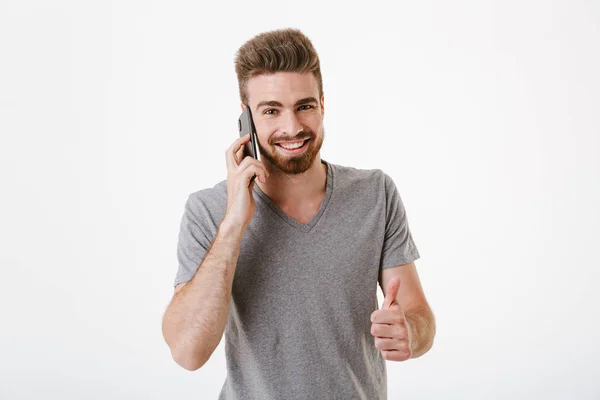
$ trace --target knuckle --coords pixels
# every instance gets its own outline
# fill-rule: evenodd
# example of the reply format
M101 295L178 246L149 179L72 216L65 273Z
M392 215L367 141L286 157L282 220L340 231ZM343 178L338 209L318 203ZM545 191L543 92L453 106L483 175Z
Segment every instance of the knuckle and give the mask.
M372 313L370 317L370 320L373 322L375 322L375 319L377 314L377 310L373 312Z
M240 165L243 164L244 168L247 168L251 166L252 164L252 157L250 157L244 156Z
M401 347L404 351L406 353L410 354L410 352L409 345L407 340L401 340Z
M247 168L251 163L251 157L244 157L240 163L240 167L245 168Z

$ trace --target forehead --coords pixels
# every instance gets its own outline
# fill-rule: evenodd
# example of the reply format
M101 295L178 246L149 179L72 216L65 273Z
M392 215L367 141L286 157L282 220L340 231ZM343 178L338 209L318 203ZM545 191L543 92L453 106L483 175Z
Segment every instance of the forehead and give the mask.
M253 105L265 100L278 100L284 103L294 103L297 99L310 96L318 98L318 90L317 81L312 73L281 72L277 72L273 74L262 74L252 78L248 82L247 86L249 103Z

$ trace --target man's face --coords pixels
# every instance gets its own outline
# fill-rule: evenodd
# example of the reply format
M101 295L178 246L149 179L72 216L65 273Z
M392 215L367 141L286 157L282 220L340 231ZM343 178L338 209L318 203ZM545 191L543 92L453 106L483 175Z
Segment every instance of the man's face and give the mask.
M287 174L299 174L308 170L314 162L322 146L324 135L323 123L324 109L324 95L319 100L317 79L310 73L278 72L273 74L256 76L248 81L247 88L249 103L259 142L258 146L263 162L272 164L272 166ZM284 142L297 142L308 139L300 149L287 150L277 143Z

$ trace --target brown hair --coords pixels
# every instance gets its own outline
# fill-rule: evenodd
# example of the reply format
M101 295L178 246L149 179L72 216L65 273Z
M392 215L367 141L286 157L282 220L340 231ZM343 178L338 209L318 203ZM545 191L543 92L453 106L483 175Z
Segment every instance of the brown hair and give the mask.
M244 104L248 104L247 84L248 80L258 75L279 72L313 73L318 83L319 99L323 93L323 88L319 57L310 40L298 29L287 28L261 33L255 36L242 45L236 54L234 63L238 81L240 99Z

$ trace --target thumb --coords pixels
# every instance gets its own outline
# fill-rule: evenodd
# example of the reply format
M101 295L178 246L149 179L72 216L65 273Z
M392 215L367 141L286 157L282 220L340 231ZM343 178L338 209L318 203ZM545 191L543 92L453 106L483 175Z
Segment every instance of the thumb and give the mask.
M400 277L394 277L388 284L386 293L384 303L382 308L385 309L390 307L394 303L396 303L397 295L400 285Z

